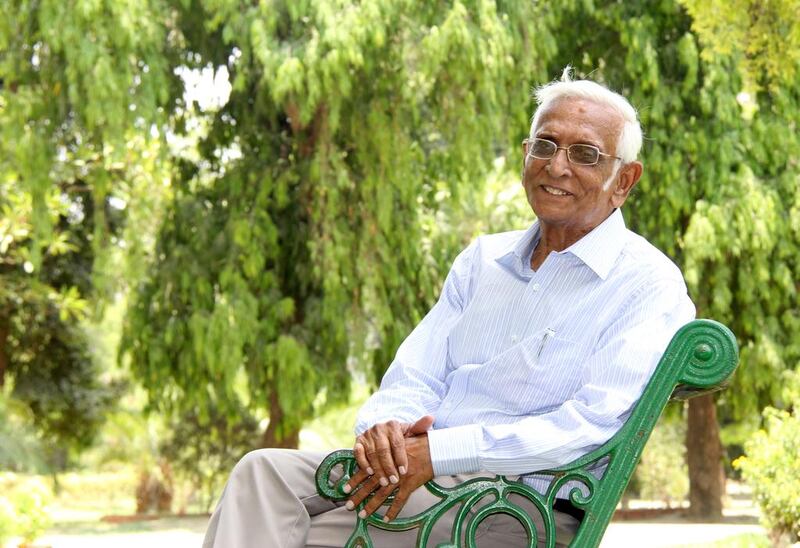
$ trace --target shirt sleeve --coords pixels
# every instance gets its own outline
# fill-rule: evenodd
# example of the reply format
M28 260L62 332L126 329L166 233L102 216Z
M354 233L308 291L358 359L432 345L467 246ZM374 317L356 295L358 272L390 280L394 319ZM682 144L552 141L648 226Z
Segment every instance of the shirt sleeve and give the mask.
M468 298L470 275L477 246L477 240L460 253L447 276L439 299L435 305L400 346L392 363L383 377L379 390L372 395L360 409L356 419L355 434L359 435L375 424L392 420L403 422L414 422L423 416L437 411L446 391L445 381L448 368L447 340L450 331L457 322Z
M553 411L505 424L486 426L471 424L429 431L428 435L434 474L441 475L486 471L502 475L520 475L565 465L605 443L621 428L644 389L674 334L695 317L695 308L688 296L682 280L670 279L646 284L629 299L617 317L602 334L583 370L581 386L571 397Z

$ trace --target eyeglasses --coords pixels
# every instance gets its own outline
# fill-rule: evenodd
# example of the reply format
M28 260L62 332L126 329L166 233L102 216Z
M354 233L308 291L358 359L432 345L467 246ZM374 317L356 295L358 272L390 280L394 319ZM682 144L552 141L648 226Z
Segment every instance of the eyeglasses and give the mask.
M589 166L596 165L600 160L601 156L611 157L618 160L622 160L622 158L602 152L599 148L593 145L583 144L573 144L567 147L560 147L554 142L547 139L539 138L526 139L522 142L528 144L528 149L527 154L533 158L545 160L550 160L556 155L558 150L565 150L570 163L585 166Z

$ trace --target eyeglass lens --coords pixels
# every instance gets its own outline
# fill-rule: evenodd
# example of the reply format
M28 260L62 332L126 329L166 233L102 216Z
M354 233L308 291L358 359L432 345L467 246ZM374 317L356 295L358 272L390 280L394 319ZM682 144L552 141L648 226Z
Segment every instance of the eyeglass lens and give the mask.
M595 146L580 144L574 144L567 147L567 155L570 162L583 165L592 165L597 163L599 159L599 151ZM541 159L551 159L555 154L558 148L556 144L549 140L536 138L532 141L530 153L535 157Z

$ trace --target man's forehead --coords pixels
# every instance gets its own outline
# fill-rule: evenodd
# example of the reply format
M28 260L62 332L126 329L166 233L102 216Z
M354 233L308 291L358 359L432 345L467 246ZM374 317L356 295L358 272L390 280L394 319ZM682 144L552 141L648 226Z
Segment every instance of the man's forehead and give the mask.
M615 126L621 126L624 118L610 105L581 97L562 97L545 106L539 116L539 125L549 122L563 120L571 120L607 128L609 123Z
M617 135L623 124L623 117L610 105L579 97L565 97L556 100L544 107L543 111L538 115L537 133L546 130L558 130L560 125L567 123L571 125L575 125L588 132L604 138L613 137Z

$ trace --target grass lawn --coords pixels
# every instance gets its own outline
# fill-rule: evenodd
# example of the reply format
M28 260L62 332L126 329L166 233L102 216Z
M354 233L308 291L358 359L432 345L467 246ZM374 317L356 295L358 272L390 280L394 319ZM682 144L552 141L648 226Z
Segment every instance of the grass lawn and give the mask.
M753 533L747 533L745 534L737 535L718 541L708 544L690 544L681 546L680 548L766 548L770 548L771 544L770 540L764 535Z
M36 546L59 548L130 548L146 546L148 548L197 548L201 544L208 520L205 516L171 517L154 520L123 523L109 523L97 521L59 522L37 541Z

